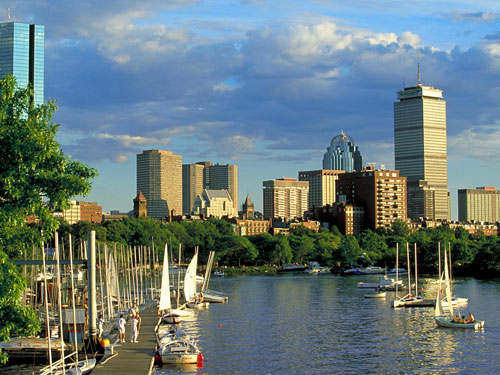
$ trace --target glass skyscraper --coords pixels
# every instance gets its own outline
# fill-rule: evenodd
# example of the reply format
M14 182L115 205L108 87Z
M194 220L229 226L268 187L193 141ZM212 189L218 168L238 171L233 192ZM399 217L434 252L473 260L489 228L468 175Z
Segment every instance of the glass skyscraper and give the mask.
M333 138L329 147L328 147L323 159L323 169L332 170L342 170L348 172L361 171L362 167L362 157L357 146L354 145L354 141L342 131L341 133Z
M0 23L0 78L10 74L16 78L18 86L24 88L30 83L34 91L34 100L35 104L43 104L44 100L44 25L27 24L15 22Z

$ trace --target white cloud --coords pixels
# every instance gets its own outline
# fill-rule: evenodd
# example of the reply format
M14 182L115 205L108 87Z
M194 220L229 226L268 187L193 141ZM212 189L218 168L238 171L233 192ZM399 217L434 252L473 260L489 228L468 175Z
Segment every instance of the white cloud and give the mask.
M448 147L450 156L456 159L467 158L474 158L489 162L500 162L500 121L498 121L496 125L484 126L478 126L465 130L454 136L448 137Z

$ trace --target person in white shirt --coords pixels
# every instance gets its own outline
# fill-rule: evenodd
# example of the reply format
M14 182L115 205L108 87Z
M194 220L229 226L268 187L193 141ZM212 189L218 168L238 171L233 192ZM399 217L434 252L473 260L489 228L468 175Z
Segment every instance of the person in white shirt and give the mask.
M130 341L136 343L138 342L137 338L138 332L138 324L139 322L136 315L133 315L131 319L131 337Z
M125 342L125 329L126 321L123 317L123 314L121 314L119 320L118 319L119 336L120 342L123 343Z
M108 326L104 320L102 314L100 314L97 322L98 334L98 339L101 339L104 327L103 326L105 325L107 329L108 327Z

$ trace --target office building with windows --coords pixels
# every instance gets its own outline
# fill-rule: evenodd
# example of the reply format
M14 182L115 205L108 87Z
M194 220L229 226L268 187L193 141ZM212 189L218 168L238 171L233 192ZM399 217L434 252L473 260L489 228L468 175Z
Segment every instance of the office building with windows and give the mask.
M309 181L309 209L312 213L315 207L322 207L326 205L333 205L336 201L336 191L335 187L339 174L345 173L345 171L340 170L326 170L305 171L301 171L298 173L299 181Z
M280 178L280 179L265 181L263 183L263 198L264 218L280 218L286 220L304 217L304 212L308 211L309 187L309 181L298 181L294 178Z
M17 22L5 22L0 24L0 78L12 73L15 78L19 87L24 88L30 83L34 92L34 103L39 105L44 103L44 47L45 31L43 25L29 24Z
M419 83L415 86L405 88L397 93L398 101L394 103L394 132L395 154L395 169L400 171L401 176L407 177L408 191L408 215L411 219L426 218L433 220L450 219L450 202L447 178L447 169L446 102L443 98L442 91L433 87L421 85L419 76Z
M174 215L178 215L182 213L182 156L176 155L169 151L159 150L147 150L137 156L137 194L142 193L147 201L147 216L160 219L165 219L169 216Z
M458 218L460 222L482 222L495 223L500 221L500 190L495 189L494 187L478 187L475 189L458 189Z
M184 164L182 173L183 187L183 211L186 215L192 213L195 198L202 193L203 189L214 190L227 190L230 195L234 205L235 212L238 212L238 165L229 165L213 164L207 161L201 161L194 164Z
M362 168L362 157L360 152L354 142L352 138L348 136L342 131L341 133L333 138L329 147L328 147L323 159L323 169L328 170L342 170L347 172L360 171Z
M401 177L399 171L391 170L374 170L373 167L368 167L359 172L340 174L337 183L337 202L342 202L363 208L364 212L364 220L365 228L373 230L380 228L390 229L394 221L398 219L406 222L407 218L407 208L406 204L407 198L406 181L406 177Z

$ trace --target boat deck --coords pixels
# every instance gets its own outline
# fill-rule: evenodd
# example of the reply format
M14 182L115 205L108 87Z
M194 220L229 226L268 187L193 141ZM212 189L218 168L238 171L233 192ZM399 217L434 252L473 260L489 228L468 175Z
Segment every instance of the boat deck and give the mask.
M126 342L122 344L118 343L114 347L114 352L113 356L100 362L92 373L93 375L122 374L147 374L149 370L154 353L156 341L154 329L158 321L157 312L155 307L149 307L144 310L140 309L141 321L141 326L138 339L139 343L130 343L130 323L127 323L125 336Z

